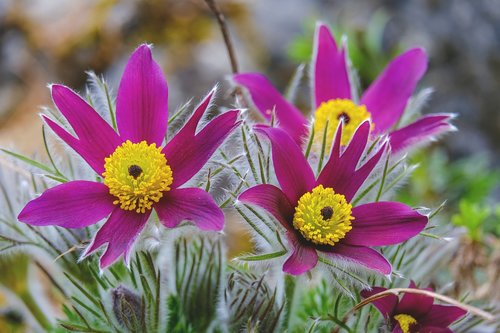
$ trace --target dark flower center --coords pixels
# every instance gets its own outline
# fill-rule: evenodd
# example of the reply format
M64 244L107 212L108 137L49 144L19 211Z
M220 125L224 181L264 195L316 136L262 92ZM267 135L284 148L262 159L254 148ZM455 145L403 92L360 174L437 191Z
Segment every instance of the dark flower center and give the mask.
M321 213L323 220L327 220L331 218L333 214L333 211L332 207L328 206L324 207L320 210Z
M338 120L343 120L344 124L346 125L350 122L350 118L348 114L344 112L343 112L338 116Z
M143 171L141 167L137 165L134 164L134 165L129 166L128 171L129 175L136 179L141 175Z

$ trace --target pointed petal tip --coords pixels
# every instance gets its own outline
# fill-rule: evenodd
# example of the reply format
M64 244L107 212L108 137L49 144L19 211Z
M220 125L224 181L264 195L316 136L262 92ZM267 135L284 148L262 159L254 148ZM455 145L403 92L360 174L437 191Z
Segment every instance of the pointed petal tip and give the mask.
M370 119L367 119L363 121L358 127L357 132L361 127L363 130L367 130L364 128L368 127L369 130L370 128L372 123Z
M153 44L151 43L141 43L136 49L136 51L140 51L139 50L143 51L148 52L150 53L153 47Z
M214 97L216 94L219 88L220 84L218 83L216 83L212 88L207 95L208 97L209 95L210 99L214 98Z
M415 66L416 64L420 65L421 70L422 74L426 71L428 64L428 57L426 52L424 48L420 47L416 47L409 50L402 55L403 56L414 58L413 59Z
M421 57L425 57L427 60L427 54L426 50L422 47L416 47L409 50L407 51L410 53L414 54L416 56Z
M388 267L381 268L376 270L378 272L379 272L386 277L390 277L393 271L392 270L392 263L391 265L389 262Z
M319 20L316 24L316 30L319 38L320 35L326 34L333 37L333 35L329 26L327 23L320 21Z
M27 219L27 214L26 210L27 207L25 206L22 211L18 214L17 219L20 222L28 224L27 222L26 222L28 218Z
M54 102L56 102L56 99L62 94L69 91L71 93L77 93L72 90L72 89L64 85L55 83L53 83L48 85L49 91L50 89L51 96Z
M331 32L330 31L328 26L323 22L318 22L316 25L316 29L318 34L327 33Z

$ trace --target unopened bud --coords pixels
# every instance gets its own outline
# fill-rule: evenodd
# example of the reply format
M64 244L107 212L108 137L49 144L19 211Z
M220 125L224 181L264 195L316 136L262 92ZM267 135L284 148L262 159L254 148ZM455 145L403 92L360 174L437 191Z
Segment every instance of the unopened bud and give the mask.
M112 290L113 312L120 325L132 331L139 331L143 326L145 318L144 317L144 303L140 296L123 286L120 286Z

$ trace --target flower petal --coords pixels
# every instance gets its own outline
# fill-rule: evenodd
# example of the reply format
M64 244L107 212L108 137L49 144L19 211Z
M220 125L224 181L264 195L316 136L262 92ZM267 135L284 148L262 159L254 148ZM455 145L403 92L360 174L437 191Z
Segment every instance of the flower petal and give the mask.
M118 128L121 136L124 140L129 140L135 143L145 140L149 143L155 143L160 147L166 134L168 119L168 87L162 71L158 64L153 60L151 52L150 46L143 44L137 48L131 56L127 64L119 86L117 97L116 115Z
M425 116L410 124L402 128L391 133L390 138L391 149L393 153L396 153L414 146L421 145L446 132L455 130L455 127L448 122L453 118L453 114L434 114L432 115Z
M318 256L316 251L314 247L302 244L293 231L287 232L287 237L292 248L292 253L289 257L285 262L283 266L283 272L293 275L300 275L314 268L317 264L318 260Z
M51 85L51 92L54 103L73 128L78 139L68 134L61 134L62 131L68 133L53 122L47 122L50 127L67 143L81 155L98 174L102 174L104 170L104 159L113 153L116 147L120 145L122 141L118 135L106 121L88 104L78 95L73 91L67 87L60 85ZM49 119L44 116L44 120ZM60 128L54 129L56 127Z
M248 189L242 193L238 198L239 201L256 205L264 209L276 218L284 228L290 231L294 231L291 222L293 220L294 208L285 195L278 187L268 184L260 184Z
M134 242L144 227L151 213L150 210L145 213L138 213L121 209L116 207L109 218L96 234L92 242L84 252L83 257L87 256L106 243L108 243L106 250L100 259L100 268L103 269L113 263L123 254L126 264L129 265L130 255L130 251Z
M393 294L390 294L378 299L371 302L379 311L385 318L391 317L399 301L397 296ZM386 288L374 287L370 290L362 290L360 293L363 298L367 298L369 297L387 290Z
M323 248L321 250L322 252L335 259L340 259L350 261L366 267L366 268L377 271L385 275L391 274L392 270L391 264L387 260L387 259L374 249L362 246L353 246L341 243L336 243L333 247Z
M427 56L424 50L420 48L414 48L396 57L386 68L383 72L370 86L365 92L361 99L361 104L365 105L370 113L375 124L375 133L384 133L399 120L418 82L424 74L427 68Z
M308 124L307 120L302 113L282 96L264 75L257 73L246 73L233 76L233 80L238 84L246 88L250 95L255 106L265 118L266 120L270 121L274 111L280 127L284 129L295 141L297 144L301 145L308 131Z
M163 198L154 207L162 224L169 228L174 228L180 223L185 220L191 221L202 230L210 230L219 231L223 229L224 223L224 215L222 211L210 195L204 190L196 188L184 188L182 189L177 189L166 192Z
M301 196L313 189L315 181L313 172L309 164L302 153L299 147L285 131L279 128L274 128L258 125L253 128L257 132L266 135L271 142L273 163L277 179L280 184L283 191L293 207L297 203Z
M189 180L204 166L215 151L223 142L228 135L240 124L237 120L239 114L239 110L234 110L228 111L212 120L197 134L195 134L196 128L212 97L212 91L197 108L192 116L185 125L168 144L164 147L163 152L173 172L173 182L172 187L177 188Z
M424 327L420 327L418 332L421 333L452 333L454 332L450 329L445 327L425 326L422 326Z
M55 225L67 228L82 228L98 222L110 214L114 208L113 202L114 198L109 194L109 190L104 184L90 181L73 181L58 185L43 192L41 196L29 202L20 213L18 217L19 221L36 226L40 226Z
M357 170L356 169L367 143L370 130L370 125L369 121L365 121L358 127L349 144L342 155L340 155L340 141L342 133L342 125L338 127L329 160L325 165L318 178L316 184L322 184L323 186L333 188L335 192L343 194L349 203L377 164L385 151L387 145L384 142L366 163Z
M396 321L395 325L391 333L404 333L399 324L400 323ZM393 321L395 321L394 319Z
M352 222L352 229L347 234L344 241L347 244L362 246L381 246L397 244L417 235L424 229L428 221L428 217L421 214L404 204L396 202L375 202L357 206L352 209L352 215L354 219Z
M420 320L420 324L424 326L447 327L467 314L467 311L455 306L451 306L441 305L434 304L429 311L425 317Z
M405 293L401 299L397 307L396 311L397 313L408 314L412 316L419 321L423 317L427 315L432 308L434 299L429 296L418 294L409 293ZM414 282L412 280L408 288L417 289Z
M314 65L314 89L315 105L317 109L321 103L333 99L351 99L351 91L346 62L346 56L345 49L338 50L335 40L327 26L323 24L319 24L316 28L315 42L313 59Z

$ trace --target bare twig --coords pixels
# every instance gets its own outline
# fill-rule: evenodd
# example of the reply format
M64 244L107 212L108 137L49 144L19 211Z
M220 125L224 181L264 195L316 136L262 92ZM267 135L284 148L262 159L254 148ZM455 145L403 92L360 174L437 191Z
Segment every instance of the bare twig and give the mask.
M230 61L233 74L237 74L239 72L238 67L237 59L235 55L233 46L229 35L229 31L227 27L226 21L224 16L217 5L215 0L205 0L205 1L210 9L214 14L217 20L219 26L222 33Z
M225 17L216 3L216 0L205 0L206 3L215 16L222 34L230 62L233 75L234 74L238 74L239 72L238 64L231 39L229 33ZM248 103L242 90L240 86L235 86L232 95L236 98L237 102L245 108L249 107L250 103Z
M460 302L451 298L431 291L411 288L392 288L394 289L389 289L371 296L365 299L352 308L351 310L347 312L342 321L345 323L349 317L351 315L358 310L366 305L371 303L376 300L390 295L397 295L403 293L408 293L424 295L437 299L465 310L473 314L481 317L491 322L495 318L492 314L480 309ZM335 333L339 331L340 327L339 327L332 331L332 333Z

